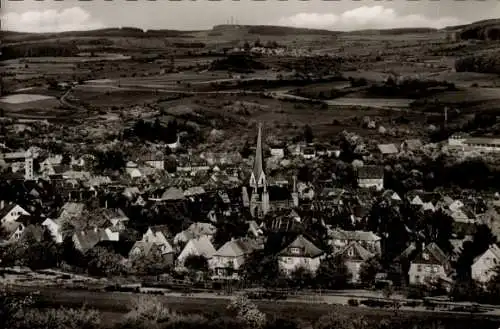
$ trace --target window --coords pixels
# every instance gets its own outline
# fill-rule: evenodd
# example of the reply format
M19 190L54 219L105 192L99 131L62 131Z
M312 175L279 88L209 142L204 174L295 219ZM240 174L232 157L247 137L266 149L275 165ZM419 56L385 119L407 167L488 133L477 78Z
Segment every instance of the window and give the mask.
M438 271L438 266L433 266L432 271L434 272L432 273L437 273Z
M354 257L354 251L351 249L349 249L348 252L348 256L352 257L353 255Z
M420 276L416 275L418 276L415 276L415 281L416 283L420 283Z
M431 272L431 266L427 265L425 268L426 272Z
M429 259L429 255L427 253L423 253L422 257L424 258L422 259L428 260Z
M422 271L422 265L417 265L417 271L420 272Z
M300 254L300 248L292 247L290 250L291 253L294 254Z

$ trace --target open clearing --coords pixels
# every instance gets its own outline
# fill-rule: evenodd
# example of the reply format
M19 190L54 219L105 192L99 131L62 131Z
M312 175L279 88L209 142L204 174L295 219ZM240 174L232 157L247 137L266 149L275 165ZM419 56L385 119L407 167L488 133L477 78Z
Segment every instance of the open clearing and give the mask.
M411 99L382 98L359 98L342 97L331 100L327 100L326 103L330 105L339 106L362 106L380 108L392 107L399 108L407 108L413 100Z
M20 104L34 102L52 99L55 97L43 95L29 94L13 94L0 98L0 102L11 104Z

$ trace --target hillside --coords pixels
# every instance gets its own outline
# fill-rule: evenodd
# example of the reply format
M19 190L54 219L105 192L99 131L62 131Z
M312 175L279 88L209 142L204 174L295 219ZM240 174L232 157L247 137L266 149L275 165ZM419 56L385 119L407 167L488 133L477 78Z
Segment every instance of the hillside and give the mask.
M450 30L459 31L460 38L464 40L470 40L468 39L479 40L500 40L500 19L486 19L488 20L483 20L464 25L446 27L444 30Z

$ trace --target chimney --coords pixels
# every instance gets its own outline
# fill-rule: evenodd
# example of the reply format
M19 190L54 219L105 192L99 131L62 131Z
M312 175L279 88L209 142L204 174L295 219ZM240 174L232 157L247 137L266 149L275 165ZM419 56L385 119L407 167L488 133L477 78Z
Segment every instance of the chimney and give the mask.
M108 202L106 198L105 203L105 207L107 210L108 206Z
M424 249L425 251L425 242L422 242L421 247L423 252Z

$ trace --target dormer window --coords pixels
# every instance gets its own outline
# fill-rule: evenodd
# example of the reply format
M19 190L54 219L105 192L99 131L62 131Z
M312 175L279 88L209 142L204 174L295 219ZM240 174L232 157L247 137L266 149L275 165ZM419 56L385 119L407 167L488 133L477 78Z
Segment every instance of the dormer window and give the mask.
M300 254L300 248L294 247L293 246L290 250L291 253L296 255Z
M423 253L422 257L423 257L424 260L429 260L429 256L428 253Z

